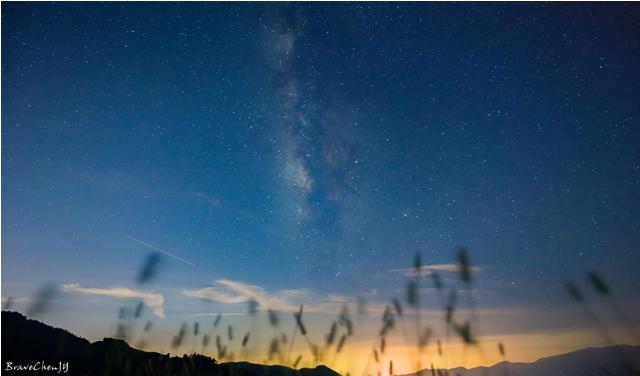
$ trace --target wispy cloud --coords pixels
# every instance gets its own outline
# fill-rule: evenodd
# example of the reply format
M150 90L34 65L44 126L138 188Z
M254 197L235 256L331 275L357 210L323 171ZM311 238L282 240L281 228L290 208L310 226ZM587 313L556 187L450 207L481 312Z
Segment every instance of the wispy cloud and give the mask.
M194 192L193 195L202 199L206 201L210 206L214 208L219 206L221 201L219 198L215 197L211 197L201 192Z
M261 309L272 309L280 311L293 312L297 311L302 303L305 307L305 312L324 313L338 313L345 304L356 300L340 294L326 294L307 289L285 289L268 292L263 287L227 279L218 279L210 286L199 289L183 290L182 294L186 296L208 300L226 304L241 304L252 300L258 303Z
M114 298L139 298L152 310L153 314L161 318L164 318L164 297L162 294L149 292L141 290L124 287L98 288L88 288L82 287L78 284L62 284L62 290L66 292L72 292L90 295L113 297Z
M186 296L200 298L226 304L240 304L252 300L258 303L261 307L289 311L297 310L297 306L290 301L295 298L303 298L307 296L306 290L282 290L268 295L265 289L256 285L247 284L237 281L226 279L219 279L214 282L213 286L192 290L183 290L182 294Z
M425 276L429 275L434 272L441 273L456 273L460 271L460 265L453 263L444 263L442 264L438 264L422 265L419 271L420 276ZM409 277L413 277L417 275L416 269L412 267L413 268L393 269L389 272L401 273ZM470 269L475 273L482 271L481 267L474 266Z

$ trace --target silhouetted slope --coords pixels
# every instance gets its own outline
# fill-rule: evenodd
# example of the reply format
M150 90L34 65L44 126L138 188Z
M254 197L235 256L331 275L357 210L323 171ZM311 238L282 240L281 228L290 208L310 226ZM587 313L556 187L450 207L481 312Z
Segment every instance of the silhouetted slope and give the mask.
M636 376L640 374L640 346L619 345L610 347L598 348L587 348L564 354L543 358L531 363L522 363L502 362L489 367L476 367L471 369L457 368L446 370L447 375L474 376L567 376ZM425 369L419 374L424 376L433 374L430 369ZM417 374L405 375L407 376L416 376Z
M32 364L38 361L43 361L50 364L56 364L60 361L69 362L69 374L76 375L209 375L218 376L338 376L337 373L324 366L308 369L295 370L282 366L267 366L243 362L218 364L214 359L200 355L176 357L133 349L125 341L107 338L93 344L62 329L51 327L38 321L28 319L19 313L2 311L2 355L3 363L10 362L14 364Z

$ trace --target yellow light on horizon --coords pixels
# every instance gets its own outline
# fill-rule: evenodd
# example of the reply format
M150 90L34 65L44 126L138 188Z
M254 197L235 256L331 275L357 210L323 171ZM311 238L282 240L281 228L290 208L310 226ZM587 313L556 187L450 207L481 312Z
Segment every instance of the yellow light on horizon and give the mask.
M375 362L373 355L374 341L364 341L349 343L340 354L335 354L334 347L324 352L322 364L344 375L348 372L352 375L363 374L379 374L383 376L389 376L389 362L393 361L394 374L409 374L421 369L427 369L431 367L448 369L460 367L471 368L481 366L491 366L504 360L512 362L532 362L540 358L564 353L588 347L608 346L597 333L591 330L582 330L558 333L523 334L479 337L477 345L466 345L456 338L442 341L442 355L439 356L435 340L428 344L422 353L418 353L417 346L400 343L389 343L386 347L384 354L380 353L379 342L375 340L380 362ZM244 352L242 358L235 357L233 361L247 361L263 364L278 364L291 366L299 354L303 357L297 368L316 367L307 344L301 342L296 344L289 358L289 365L277 359L267 361L267 353ZM498 350L498 345L501 341L506 346L506 357L503 359ZM215 356L212 352L204 355Z

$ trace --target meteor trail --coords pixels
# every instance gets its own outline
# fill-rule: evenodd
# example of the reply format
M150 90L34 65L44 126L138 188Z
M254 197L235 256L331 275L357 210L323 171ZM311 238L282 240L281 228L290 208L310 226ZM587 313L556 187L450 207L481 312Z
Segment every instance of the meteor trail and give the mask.
M155 250L173 258L177 260L187 264L191 266L195 266L196 265L192 263L169 252L161 249L145 242L128 235L125 235L125 237L136 242L141 244L151 249Z

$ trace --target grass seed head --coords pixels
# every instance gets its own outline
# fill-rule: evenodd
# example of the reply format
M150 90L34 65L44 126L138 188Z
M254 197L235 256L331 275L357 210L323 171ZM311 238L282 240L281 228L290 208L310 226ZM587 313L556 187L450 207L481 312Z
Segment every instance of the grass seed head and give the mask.
M416 282L412 280L411 280L409 281L408 281L406 293L407 293L407 302L410 306L415 307L418 305L418 287Z
M345 343L347 338L347 334L343 334L340 339L337 346L336 352L339 353L340 353Z
M576 301L577 302L581 303L585 301L585 297L575 283L571 282L567 282L565 285L566 290L570 297Z
M472 273L471 269L470 262L467 250L462 246L458 251L457 257L459 266L461 280L466 283L470 283L472 278Z
M337 323L334 321L332 324L328 333L326 336L326 342L327 346L331 346L334 341L336 335L337 329Z
M403 315L403 311L402 306L400 302L397 298L393 298L392 301L395 311L398 316L402 316Z
M157 274L161 258L157 253L151 253L147 255L147 256L143 264L138 273L137 282L141 284L148 282L154 278Z
M270 324L274 328L278 326L279 322L279 316L277 312L271 309L268 309L268 316Z
M419 341L419 346L420 348L424 348L428 343L432 335L432 332L430 328L425 328L420 336Z
M431 273L435 289L442 290L443 288L443 283L440 274L437 272L435 271Z
M4 304L2 309L5 310L9 310L12 308L13 302L14 300L12 296L8 296Z
M588 276L589 280L597 292L605 296L610 294L610 289L609 287L604 281L596 272L592 271L587 274L589 275Z
M27 316L31 317L35 317L44 313L50 308L51 304L55 298L58 294L58 287L53 284L46 284L37 291L30 305L27 310Z
M501 342L499 342L498 345L498 349L501 356L504 357L506 353L505 350L504 344Z
M252 300L248 300L247 305L248 305L247 310L248 308L248 314L250 315L254 315L257 313L259 306L258 302L256 300L250 299Z
M465 344L469 345L477 343L471 332L470 324L466 321L465 323L461 325L457 324L454 324L454 329L456 332L458 334Z
M306 336L306 329L302 320L303 307L301 304L299 311L296 313L294 313L294 317L297 325L303 336Z
M416 276L420 276L422 265L421 255L422 254L418 253L415 255L414 262L414 267L416 275Z
M275 357L274 356L280 352L279 346L279 342L278 338L273 338L270 344L268 355L268 359L271 360Z

